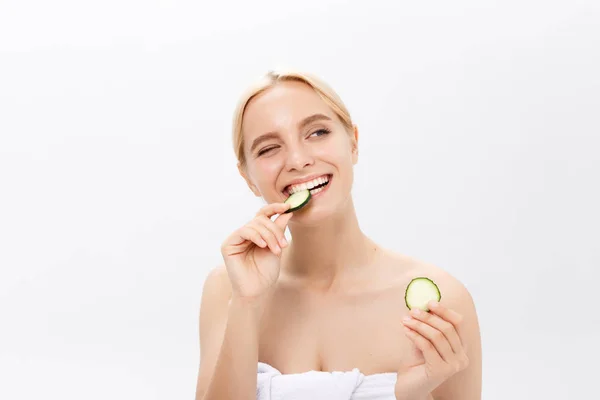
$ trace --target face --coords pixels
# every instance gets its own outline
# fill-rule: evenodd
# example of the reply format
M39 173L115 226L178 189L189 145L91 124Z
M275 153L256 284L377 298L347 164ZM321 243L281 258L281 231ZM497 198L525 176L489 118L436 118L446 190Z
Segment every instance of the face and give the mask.
M264 198L267 203L282 202L289 196L290 191L317 186L311 189L312 198L308 205L296 212L293 219L319 220L344 208L344 204L349 200L353 179L353 166L357 161L357 130L349 133L337 116L311 87L299 82L283 82L253 98L247 107L244 115L243 128L246 164L240 171L254 193Z

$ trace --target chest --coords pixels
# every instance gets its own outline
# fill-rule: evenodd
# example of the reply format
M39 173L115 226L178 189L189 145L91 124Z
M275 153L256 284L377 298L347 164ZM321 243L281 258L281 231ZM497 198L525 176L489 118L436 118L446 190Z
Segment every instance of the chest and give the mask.
M309 370L326 371L349 371L356 367L365 374L388 372L395 372L405 363L412 363L421 356L405 335L401 320L407 313L403 297L396 292L352 296L340 298L316 298L295 293L282 293L274 297L263 318L260 337L259 360L274 366L284 373L304 372Z

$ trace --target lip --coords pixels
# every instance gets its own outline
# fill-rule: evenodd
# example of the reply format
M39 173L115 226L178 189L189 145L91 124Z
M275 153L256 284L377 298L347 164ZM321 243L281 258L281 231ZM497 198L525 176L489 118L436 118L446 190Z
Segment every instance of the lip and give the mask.
M330 180L332 178L332 174L326 173L320 173L322 174L317 174L311 175L307 177L301 178L296 179L285 185L281 191L281 192L285 194L285 189L292 185L308 182L317 178L327 176L328 176Z
M326 186L321 189L321 191L315 194L311 195L311 196L313 199L318 197L322 195L327 192L329 188L331 185L332 177L331 177L329 182Z

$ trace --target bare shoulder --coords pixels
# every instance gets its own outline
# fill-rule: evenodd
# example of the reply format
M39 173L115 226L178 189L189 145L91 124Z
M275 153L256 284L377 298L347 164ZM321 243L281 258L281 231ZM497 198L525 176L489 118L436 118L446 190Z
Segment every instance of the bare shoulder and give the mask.
M482 378L482 357L481 336L477 312L471 293L463 283L449 272L441 267L400 255L396 255L397 263L396 263L397 274L403 276L403 281L405 285L413 278L421 276L427 277L434 281L439 288L441 293L440 303L443 307L437 310L438 315L444 315L452 321L459 333L465 351L468 367L450 378L432 392L433 398L446 399L481 400Z
M231 295L231 285L225 265L221 264L214 267L208 273L203 286L203 299L208 296L208 297L229 298Z
M227 321L227 311L231 294L231 286L227 271L224 265L220 265L210 270L205 280L202 291L199 318L200 360L196 390L196 399L202 398L214 369L218 355L219 350L222 342Z
M232 291L231 285L225 265L218 265L209 271L203 285L200 307L200 323L201 333L205 332L208 325L213 325L215 321L221 319L228 306Z
M473 306L473 299L469 291L461 281L445 269L431 264L421 263L423 272L435 282L442 293L442 302L447 304L451 308L457 308L465 310Z
M221 265L210 270L204 282L201 299L199 320L200 326L201 347L205 347L206 344L212 342L215 333L223 329L227 314L227 310L231 296L231 286L225 266Z
M459 279L443 268L408 256L396 253L390 253L394 263L395 274L399 275L400 280L405 286L412 278L421 277L425 277L429 278L436 283L440 290L442 297L440 302L450 308L455 309L458 313L473 314L475 311L474 301L468 289Z

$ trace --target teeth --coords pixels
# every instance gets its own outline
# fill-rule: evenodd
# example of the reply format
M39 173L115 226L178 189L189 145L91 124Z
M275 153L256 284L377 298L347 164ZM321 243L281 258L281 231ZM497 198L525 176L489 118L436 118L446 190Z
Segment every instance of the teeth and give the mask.
M301 184L293 185L287 189L287 193L291 195L292 194L299 191L313 188L328 181L330 179L327 177L320 177L311 181L302 183Z

